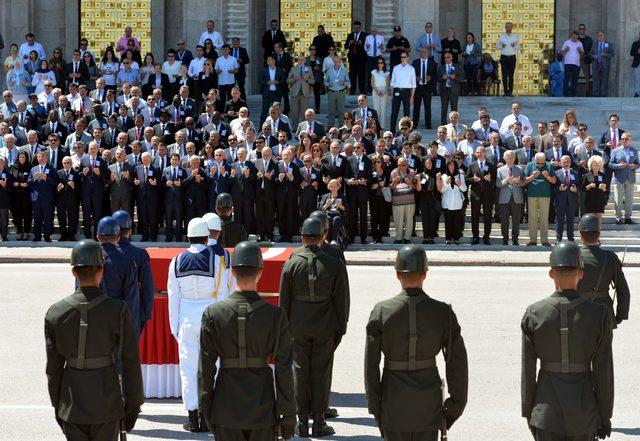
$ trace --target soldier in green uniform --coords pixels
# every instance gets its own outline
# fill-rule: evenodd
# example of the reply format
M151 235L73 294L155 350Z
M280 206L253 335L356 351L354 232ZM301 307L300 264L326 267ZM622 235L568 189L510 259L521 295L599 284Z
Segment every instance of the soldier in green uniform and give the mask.
M600 230L600 223L598 217L594 214L586 214L580 219L579 228L582 244L581 250L584 262L584 275L578 284L578 291L582 295L605 306L608 318L614 328L624 320L628 319L630 300L630 291L622 269L622 264L614 252L602 249L599 242ZM614 298L617 298L617 308L614 314L614 301L609 294L609 288L613 284L615 291Z
M303 249L296 250L285 264L282 271L280 289L280 305L285 311L289 320L291 333L293 337L295 389L298 417L298 431L300 436L309 437L309 417L313 418L312 436L316 437L330 435L336 432L325 423L324 414L328 406L333 354L346 331L348 316L348 286L344 262L321 249L324 235L323 225L318 219L310 218L304 221L301 229Z
M104 256L100 244L86 238L75 245L71 255L72 274L76 277L79 286L72 295L52 305L45 316L45 336L47 360L46 369L50 399L55 411L55 417L68 440L116 441L122 423L127 432L133 428L144 400L142 379L134 328L128 308L123 301L109 297L100 290L99 285L103 275ZM114 362L115 355L119 356L122 367L122 390Z
M522 415L527 421L536 441L592 441L596 435L602 439L610 435L613 398L612 330L604 306L582 297L576 289L583 274L583 262L580 247L573 242L561 241L555 246L550 255L550 276L554 281L556 291L553 295L529 306L522 320L522 373L521 377ZM536 366L540 358L540 369L536 379Z
M390 441L437 441L439 430L449 429L456 419L460 417L467 403L468 383L467 355L459 324L451 306L430 297L422 290L428 269L426 252L419 245L404 245L397 254L395 265L396 275L403 289L399 295L375 305L366 328L365 371L365 386L369 412L373 415L383 437ZM449 397L442 402L444 384L437 369L435 356L443 350L446 366L446 375ZM384 356L384 370L381 378L379 366L382 352Z
M243 225L232 220L233 206L233 200L230 194L226 193L220 193L216 199L216 212L219 216L222 222L222 230L218 239L218 243L220 243L223 248L229 248L234 247L241 242L247 240L248 235Z
M292 370L292 348L287 319L283 310L262 300L257 291L257 284L262 272L263 261L260 249L255 243L242 242L235 247L231 262L232 272L237 282L237 289L228 298L207 307L203 315L200 338L200 355L198 375L199 405L208 426L213 432L217 441L273 441L277 435L287 439L293 436L296 422ZM269 365L269 356L274 358L275 366L273 373ZM216 379L216 362L220 359L220 370Z

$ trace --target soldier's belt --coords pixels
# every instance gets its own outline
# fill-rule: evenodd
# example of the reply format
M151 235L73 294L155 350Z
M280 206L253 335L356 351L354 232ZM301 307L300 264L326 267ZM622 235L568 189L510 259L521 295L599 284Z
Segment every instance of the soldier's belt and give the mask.
M607 291L586 291L588 292L583 292L580 294L589 299L604 298L609 298L609 292Z
M572 363L564 364L560 362L547 362L541 361L541 369L548 372L569 373L585 373L590 371L590 363Z
M113 355L110 356L81 359L76 358L68 359L66 361L67 366L74 368L74 369L87 370L104 368L115 364Z
M222 359L220 364L221 368L261 368L269 366L268 359L259 357L249 357L241 361L241 358L229 359Z
M385 359L384 366L385 370L400 371L412 371L436 367L436 361L434 357L430 359L423 360L403 361L394 361Z
M298 301L314 303L320 303L325 302L331 300L331 297L317 296L318 295L310 296L303 296L295 295L293 298L294 301Z

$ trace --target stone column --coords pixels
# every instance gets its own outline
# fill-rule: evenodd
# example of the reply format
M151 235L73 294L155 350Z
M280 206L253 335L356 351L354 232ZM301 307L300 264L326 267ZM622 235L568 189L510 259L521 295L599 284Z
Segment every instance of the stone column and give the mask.
M609 0L608 8L610 12L608 22L608 29L610 29L608 39L613 42L616 53L609 80L609 93L613 96L633 96L634 73L631 67L632 58L629 53L632 44L638 37L638 32L640 28L640 3L636 0ZM611 30L616 29L615 40Z
M424 32L425 23L428 21L433 22L436 34L443 31L438 29L439 19L439 8L440 0L399 0L398 5L397 18L399 23L403 24L402 34L408 39L411 44L412 50L412 57L416 54L415 49L415 45L419 36Z
M151 3L151 49L157 61L164 60L165 48L165 0L153 0Z

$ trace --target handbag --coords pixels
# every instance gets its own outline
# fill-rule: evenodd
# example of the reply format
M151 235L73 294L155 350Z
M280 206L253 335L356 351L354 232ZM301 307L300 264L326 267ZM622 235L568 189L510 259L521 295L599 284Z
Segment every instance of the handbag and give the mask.
M392 191L390 187L382 187L381 190L382 195L385 201L389 203L392 201Z

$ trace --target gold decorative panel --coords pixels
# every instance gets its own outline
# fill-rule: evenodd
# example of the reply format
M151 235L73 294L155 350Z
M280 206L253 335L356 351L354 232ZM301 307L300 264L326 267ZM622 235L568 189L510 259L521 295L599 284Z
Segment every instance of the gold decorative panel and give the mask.
M520 38L521 49L516 56L517 62L514 81L514 95L544 95L548 93L549 82L548 69L554 57L555 0L514 0L507 2L503 0L482 0L482 42L483 52L489 52L497 62L500 56L497 46L498 39L504 32L504 26L506 22L512 22L514 26L512 32Z
M132 27L132 35L140 41L142 56L151 50L151 0L95 0L89 1L83 0L80 2L81 8L81 37L87 38L89 42L89 48L95 51L97 57L101 58L107 46L113 46L115 51L117 42L124 34L124 29L127 25ZM120 55L116 52L116 57Z
M291 1L281 0L280 5L280 12L281 28L285 34L289 47L289 51L294 57L301 53L308 55L308 49L317 33L317 26L323 24L327 33L331 34L337 47L338 54L345 59L347 54L341 51L346 38L351 29L352 15L352 1L334 1L312 0Z

